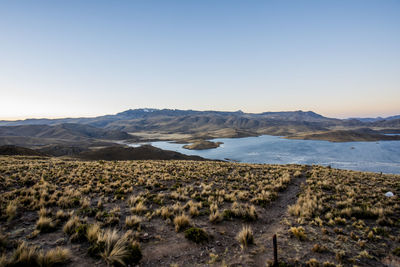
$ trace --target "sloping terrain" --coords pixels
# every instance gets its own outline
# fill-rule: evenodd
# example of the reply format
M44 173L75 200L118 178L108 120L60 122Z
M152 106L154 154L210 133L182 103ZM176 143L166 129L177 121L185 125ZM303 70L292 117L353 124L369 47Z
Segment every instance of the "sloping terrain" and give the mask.
M400 131L400 120L395 116L385 119L364 121L356 119L343 120L325 117L311 111L267 112L255 114L242 112L196 111L192 110L150 109L134 109L111 115L102 116L91 118L40 119L31 119L19 121L0 121L0 125L8 126L10 127L0 127L0 137L24 136L31 138L56 138L60 140L104 139L109 140L121 140L128 139L137 140L137 138L128 134L142 136L141 141L149 141L142 137L151 133L165 134L172 134L189 135L189 138L182 140L174 140L188 142L199 139L228 138L251 136L266 134L280 136L292 136L314 138L314 133L342 130L348 131L353 130L359 131L358 136L343 135L342 141L363 141L369 133L358 129L367 128L377 130ZM329 136L336 135L341 132L337 132L324 137L332 141ZM376 138L380 138L377 134Z
M139 147L130 147L114 146L97 149L83 152L78 155L78 157L87 160L206 160L198 156L190 156L186 155L173 151L164 150L148 145L144 145Z
M52 155L60 155L62 154L53 148L63 146L67 154L72 151L75 151L77 147L82 151L91 146L105 146L114 145L113 140L128 140L132 141L137 140L137 138L125 132L116 130L109 130L95 127L89 125L65 123L66 124L52 125L31 125L9 126L0 126L0 145L15 145L28 147L37 149L43 149L43 153L48 153Z
M350 130L335 130L308 134L298 135L294 135L287 138L293 139L316 140L323 140L335 142L363 141L377 141L381 140L385 141L396 140L400 140L400 136L396 135L389 135L381 134L380 132L369 129L363 128L364 129Z
M395 117L394 119L386 120L379 121L371 123L372 126L381 127L387 127L400 128L400 119Z
M5 146L0 146L0 155L11 155L30 156L48 156L44 153L42 153L38 151L22 147L11 145L3 145Z
M59 265L78 266L136 265L143 266L268 266L272 259L271 239L273 234L278 234L278 255L281 266L398 266L400 253L399 201L400 176L340 170L317 166L287 165L244 164L204 161L78 161L49 158L43 159L15 157L0 157L0 242L0 266L16 266L24 260L25 265L35 266L39 263L43 266ZM386 196L389 190L394 194Z
M49 138L69 140L76 140L74 141L90 138L112 140L119 140L133 138L133 137L125 132L112 130L106 130L88 125L66 123L62 124L53 126L45 125L24 125L16 126L0 127L0 136L11 136L26 137L45 138Z

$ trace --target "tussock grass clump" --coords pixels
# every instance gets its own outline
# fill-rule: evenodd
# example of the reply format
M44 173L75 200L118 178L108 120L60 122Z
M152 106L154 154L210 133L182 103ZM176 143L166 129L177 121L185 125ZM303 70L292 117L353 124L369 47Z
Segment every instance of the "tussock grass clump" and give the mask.
M257 214L256 209L254 206L254 205L245 204L241 204L237 202L234 202L231 207L232 215L237 218L241 218L247 221L255 221L257 218Z
M254 239L253 232L250 226L243 226L241 231L237 234L236 238L237 240L241 245L242 249L247 247L249 245L254 243Z
M274 186L275 186L275 190L280 191L282 191L287 188L288 184L290 183L291 177L289 173L287 172L280 177L280 178L276 180Z
M125 262L129 255L129 251L126 245L127 240L125 236L121 237L119 233L115 229L111 230L109 229L100 236L99 241L104 243L104 251L100 255L107 263L112 265L117 264L125 265Z
M194 202L193 200L189 200L187 204L183 207L186 209L189 208L189 214L193 217L198 216L200 213L200 211L199 211L202 207L202 203L200 202Z
M37 266L38 258L38 248L35 246L29 246L26 242L22 242L14 251L10 259L7 263L8 266Z
M56 225L51 218L46 217L42 216L44 217L39 217L38 221L36 223L36 229L43 233L46 233L54 231Z
M63 227L63 230L66 234L71 235L74 233L75 229L79 226L80 222L79 218L77 216L73 216L67 221Z
M132 207L138 203L141 202L143 202L143 198L140 196L136 196L132 195L128 198L127 202L130 207Z
M120 235L118 231L114 229L113 230L107 229L99 238L99 242L104 244L104 250L99 255L105 260L107 264L114 265L120 265L125 266L129 263L138 263L142 257L141 249L137 242L132 242L129 238L129 232L125 233L124 235Z
M170 207L164 207L166 206L162 207L156 210L155 213L156 215L160 216L164 219L171 219L173 216L173 212Z
M91 203L89 198L85 197L81 202L81 207L82 209L86 209L90 207Z
M50 210L47 209L43 207L39 210L38 215L39 213L39 217L45 217L49 215L50 215Z
M339 217L335 217L335 218L334 220L337 225L345 225L347 221L346 220L346 219Z
M217 210L215 211L210 213L209 217L209 221L213 223L217 223L222 221L223 219L223 214L222 214Z
M217 211L218 209L218 205L216 203L212 203L210 206L210 212L212 213Z
M191 206L189 209L189 214L193 217L198 216L200 213L197 206Z
M98 239L101 232L100 225L96 223L97 224L92 224L88 225L86 235L87 239L90 243L94 243L97 242Z
M6 209L7 220L10 221L16 216L17 212L17 210L18 206L17 201L13 200L15 201L10 201L7 206Z
M148 209L144 203L142 202L138 202L135 206L131 208L131 212L133 213L140 214L146 212Z
M358 258L367 258L369 259L373 257L367 252L369 251L364 250L360 252L358 256Z
M38 260L39 266L47 266L51 267L52 266L58 266L67 263L71 257L71 253L69 249L57 247L57 248L44 252L40 252L38 256Z
M86 240L87 238L87 231L88 225L79 220L78 216L73 216L66 222L63 228L63 231L70 236L72 242L81 242Z
M305 234L305 229L301 226L297 227L291 227L289 231L291 235L295 236L297 238L301 241L303 241L307 239L306 232Z
M74 242L81 242L86 240L87 238L86 234L87 232L88 225L84 223L80 223L75 229L74 233L75 234L71 235L71 241Z
M303 218L309 219L313 217L316 213L319 208L316 194L310 190L308 190L305 195L301 195L298 199L297 202L293 205L289 206L288 210L291 215L297 216Z
M185 237L190 240L196 243L200 243L204 242L208 240L208 236L206 232L202 229L194 227L192 227L185 230Z
M70 195L68 196L61 196L57 202L57 204L59 207L66 208L71 208L78 207L81 203L80 199L80 195L72 196L74 195Z
M47 251L39 250L37 246L29 246L26 242L22 242L14 251L9 259L2 259L2 266L10 267L13 266L35 266L46 267L59 266L66 263L70 260L71 255L70 250L66 248L62 248L58 247Z
M126 217L125 222L126 226L130 228L133 228L138 229L140 226L141 221L142 223L142 218L138 216L134 215L132 216Z
M263 190L257 194L252 200L251 198L251 202L264 207L272 201L276 199L277 197L277 193L266 190Z
M190 219L187 215L183 214L181 215L179 215L174 218L173 222L175 226L175 231L178 232L182 230L190 225Z
M56 214L56 218L59 220L62 220L63 221L69 218L70 216L70 214L69 213L64 211L65 210L58 210Z
M328 251L327 247L323 245L317 244L316 244L312 247L312 251L318 253L323 253L327 251Z

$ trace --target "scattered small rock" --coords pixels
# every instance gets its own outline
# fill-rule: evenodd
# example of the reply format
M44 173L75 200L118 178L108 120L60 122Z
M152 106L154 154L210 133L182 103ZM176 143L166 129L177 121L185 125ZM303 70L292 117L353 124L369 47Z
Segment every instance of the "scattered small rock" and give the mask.
M393 197L394 195L391 191L387 191L389 192L385 193L385 196L388 197Z

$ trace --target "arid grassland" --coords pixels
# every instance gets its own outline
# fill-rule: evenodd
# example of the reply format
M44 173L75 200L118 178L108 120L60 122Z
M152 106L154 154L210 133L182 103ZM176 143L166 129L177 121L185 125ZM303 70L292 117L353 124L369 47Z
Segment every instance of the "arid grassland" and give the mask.
M281 265L336 266L382 266L391 262L394 266L399 263L400 247L399 233L400 215L400 176L337 170L320 166L245 164L207 161L81 161L53 158L6 156L0 158L0 254L0 266L111 266L268 266L272 261L272 235L278 233L278 254ZM395 197L385 197L386 191L392 191Z

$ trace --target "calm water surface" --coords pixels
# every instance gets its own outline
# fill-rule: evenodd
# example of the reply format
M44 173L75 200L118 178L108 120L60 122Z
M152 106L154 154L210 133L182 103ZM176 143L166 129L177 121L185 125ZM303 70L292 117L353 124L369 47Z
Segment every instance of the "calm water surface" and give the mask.
M307 164L330 165L335 168L388 173L393 173L400 174L400 141L357 142L334 143L326 141L306 140L294 140L286 139L274 136L263 135L258 137L238 138L234 139L228 138L216 139L212 140L216 142L220 141L224 143L218 148L198 151L194 150L189 150L182 148L182 144L177 144L166 142L151 142L152 145L162 149L171 150L190 155L197 155L211 159L228 159L247 163L296 164Z

